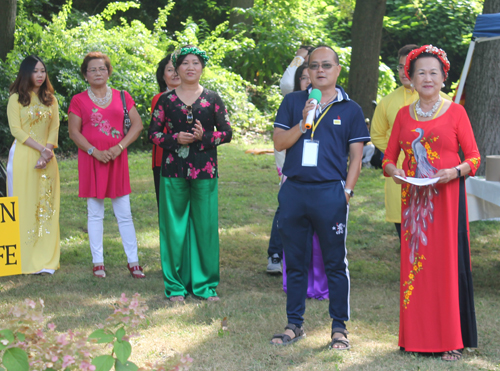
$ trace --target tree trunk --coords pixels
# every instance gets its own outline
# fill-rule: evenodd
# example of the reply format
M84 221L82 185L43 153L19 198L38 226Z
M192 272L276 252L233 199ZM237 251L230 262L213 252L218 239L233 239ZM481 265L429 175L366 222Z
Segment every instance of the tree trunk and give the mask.
M17 6L17 0L0 0L0 7L3 9L0 13L0 59L4 61L7 55L12 49L14 45L14 39L15 25Z
M351 32L352 48L348 87L347 91L351 98L355 100L362 107L365 117L371 118L374 111L373 101L376 101L379 73L379 60L383 23L386 7L386 0L357 0L354 12Z
M486 155L500 155L500 88L500 65L498 61L500 54L500 40L494 40L478 43L475 48L469 74L466 83L466 91L465 108L470 119L482 160L481 166L476 175L485 175ZM500 1L496 0L485 0L483 10L483 14L500 12Z
M229 28L232 28L235 24L240 23L245 23L247 26L247 32L251 32L250 28L252 24L252 17L245 17L245 15L241 15L235 12L236 11L231 11L230 15L229 24ZM236 8L241 8L245 9L252 8L254 4L254 0L230 0L230 7L233 8L238 7Z

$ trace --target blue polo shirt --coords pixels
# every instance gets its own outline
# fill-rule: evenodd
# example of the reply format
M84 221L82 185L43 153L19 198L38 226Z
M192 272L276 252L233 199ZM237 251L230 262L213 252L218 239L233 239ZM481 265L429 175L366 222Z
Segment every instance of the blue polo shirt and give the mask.
M285 163L282 171L289 179L307 182L320 182L338 180L345 180L347 176L347 162L350 143L370 141L370 137L361 107L355 102L351 100L342 88L336 85L337 96L331 104L331 107L316 128L313 139L319 141L318 162L316 167L302 166L302 159L304 140L311 139L312 129L307 130L291 148L287 149ZM287 130L298 124L302 117L302 112L309 95L311 89L287 94L281 104L275 120L274 127ZM315 123L329 106L323 109L317 108L316 113Z

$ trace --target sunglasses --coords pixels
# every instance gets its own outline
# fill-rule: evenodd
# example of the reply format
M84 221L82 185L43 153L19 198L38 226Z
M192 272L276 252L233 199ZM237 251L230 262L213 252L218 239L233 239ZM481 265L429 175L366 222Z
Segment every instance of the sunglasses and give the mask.
M188 111L187 116L187 122L190 124L194 123L193 122L193 116L192 107L193 106L189 105L186 107Z
M329 63L323 63L322 62L321 67L324 70L328 70L335 66L339 66ZM311 70L318 70L320 66L320 64L318 63L311 63L308 68Z

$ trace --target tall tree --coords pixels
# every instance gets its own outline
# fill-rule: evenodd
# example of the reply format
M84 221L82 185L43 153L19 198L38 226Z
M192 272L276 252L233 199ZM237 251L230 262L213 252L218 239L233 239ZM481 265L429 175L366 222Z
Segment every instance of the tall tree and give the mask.
M479 43L476 45L470 69L466 84L466 89L467 93L466 97L465 108L469 116L482 159L482 164L478 172L479 175L484 175L485 171L486 155L498 155L500 146L500 88L500 65L498 61L500 54L500 40L494 40ZM500 13L500 0L485 0L483 10L483 14L494 13Z
M245 23L248 27L249 32L252 24L252 18L244 15L245 14L239 14L233 10L232 10L230 14L229 25L230 29L234 25L241 22ZM254 7L254 0L231 0L230 5L231 9L235 8L239 8L248 9Z
M383 23L386 7L386 0L357 0L353 16L351 36L352 40L352 48L350 69L349 73L348 94L362 107L365 117L371 118L374 111L374 106L372 102L376 101L379 72L379 60Z
M8 53L14 46L14 39L15 25L17 6L17 0L0 0L0 5L3 10L0 13L0 59L4 61Z

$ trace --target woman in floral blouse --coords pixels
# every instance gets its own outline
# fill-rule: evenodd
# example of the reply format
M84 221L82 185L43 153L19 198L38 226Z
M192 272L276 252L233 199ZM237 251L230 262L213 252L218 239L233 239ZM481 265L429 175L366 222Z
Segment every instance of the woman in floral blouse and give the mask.
M161 257L166 296L172 301L183 301L185 296L190 293L213 302L219 299L215 290L219 282L218 190L217 146L231 141L232 131L224 104L218 94L203 87L198 83L208 58L204 52L193 46L188 45L172 53L172 61L181 80L180 86L172 91L161 96L154 110L149 129L149 140L164 149L163 154L160 185L160 243Z

